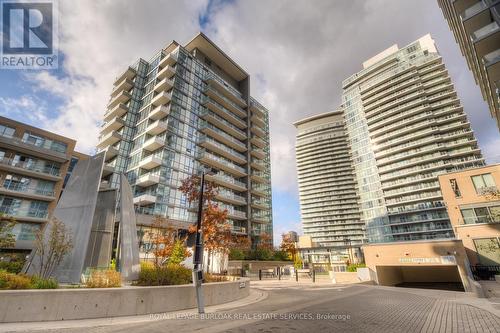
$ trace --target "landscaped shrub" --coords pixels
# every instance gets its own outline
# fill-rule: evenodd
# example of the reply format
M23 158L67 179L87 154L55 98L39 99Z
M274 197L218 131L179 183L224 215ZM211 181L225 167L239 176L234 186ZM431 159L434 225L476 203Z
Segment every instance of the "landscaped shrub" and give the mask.
M141 270L139 274L139 280L134 284L142 286L178 285L187 284L192 283L192 272L187 268L181 265L177 264L169 264L159 267L155 267L149 264L143 263L141 266Z
M350 272L356 272L358 268L363 268L367 266L363 263L359 263L361 264L351 264L347 266L347 271Z
M278 261L289 261L289 254L285 251L284 251L278 250L280 251L275 251L272 259Z
M46 279L36 276L32 276L31 279L31 288L34 289L56 289L59 287L58 282L54 278L50 278Z
M109 270L94 270L90 275L86 283L85 282L86 287L91 288L104 288L121 287L121 275L118 271L107 269Z
M240 249L230 249L229 256L229 260L244 260L246 256L244 251Z
M24 263L23 261L12 261L8 262L4 261L0 261L0 270L4 270L10 273L14 273L15 274L20 273L23 267Z
M228 281L228 280L227 276L221 275L212 274L208 273L205 273L204 276L204 281L205 283L218 282L224 282Z
M24 275L19 275L11 273L8 272L4 270L0 270L0 289L30 289L31 287L31 282L30 278Z

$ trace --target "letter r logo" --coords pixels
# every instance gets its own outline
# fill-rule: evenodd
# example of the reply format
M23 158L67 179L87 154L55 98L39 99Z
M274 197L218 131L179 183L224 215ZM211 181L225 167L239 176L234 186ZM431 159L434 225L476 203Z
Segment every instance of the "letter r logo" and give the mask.
M51 54L53 46L53 10L52 3L48 2L2 2L3 39L2 50L4 54Z

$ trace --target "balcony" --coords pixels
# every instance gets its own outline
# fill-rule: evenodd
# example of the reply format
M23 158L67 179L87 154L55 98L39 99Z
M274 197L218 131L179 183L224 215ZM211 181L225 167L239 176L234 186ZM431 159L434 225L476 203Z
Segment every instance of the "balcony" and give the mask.
M122 82L125 79L132 79L136 76L136 72L134 68L128 67L126 70L115 79L114 84L115 86Z
M106 149L105 154L105 160L108 161L117 156L119 152L120 151L116 148L112 146L108 146Z
M35 163L23 161L19 161L8 158L2 157L0 160L0 170L4 170L27 176L32 176L36 178L46 179L47 180L58 181L62 179L60 175L59 169L43 166L39 163Z
M109 163L105 163L103 167L102 173L102 177L106 177L113 173L114 173L115 169L114 164L113 162Z
M262 139L257 137L258 136L252 135L251 138L250 142L255 145L259 147L260 148L264 148L266 147L266 143Z
M258 170L262 171L266 169L266 166L263 160L253 159L251 159L251 167Z
M266 157L266 153L263 149L254 147L252 147L251 152L251 154L259 159L265 159Z
M102 125L101 132L100 130L101 135L104 135L112 131L116 131L120 129L125 125L125 121L122 118L118 117L114 117Z
M122 91L119 93L114 97L112 97L108 104L108 109L111 109L120 104L126 103L127 102L131 99L132 95L128 92L124 91Z
M165 78L161 80L155 85L154 90L158 92L159 91L163 91L170 90L174 85L174 80L169 78Z
M148 151L154 151L165 145L165 143L164 139L160 138L155 136L143 142L142 148Z
M246 145L242 142L234 137L228 134L211 124L207 122L203 122L200 127L200 131L212 137L234 149L240 152L243 152L247 150Z
M254 208L255 208L263 210L268 210L270 209L270 205L269 201L261 199L252 199L251 205L253 209Z
M478 57L482 57L487 54L497 49L500 44L500 27L497 21L493 21L482 28L477 30L472 34L472 38L474 43L474 47L477 53Z
M207 96L203 96L201 103L203 105L213 112L226 120L240 129L244 129L247 127L246 122L241 119L228 109L219 103L213 100Z
M44 201L51 201L55 200L55 194L53 189L49 190L41 189L33 187L29 187L23 184L19 183L4 183L2 187L0 187L0 194L18 197L29 199L32 199Z
M168 126L166 122L161 120L158 120L154 122L147 126L145 133L149 134L150 135L157 135L166 131Z
M232 209L230 210L228 210L228 217L232 219L241 220L245 220L247 216L245 212Z
M251 179L260 183L268 183L268 179L269 179L268 175L262 171L258 171L252 170L251 175Z
M199 145L212 151L233 161L239 164L246 164L246 156L210 138L205 135L202 135L199 140Z
M246 205L247 202L245 197L240 196L235 194L228 191L220 191L215 197L216 199L235 205Z
M205 120L209 122L222 129L233 136L241 140L246 139L246 133L239 128L217 114L206 108L203 108L200 113L200 117Z
M167 66L163 68L158 72L157 78L161 79L166 78L170 78L175 75L175 68L171 66Z
M252 98L250 104L250 110L256 115L260 117L265 117L265 114L266 112L262 106Z
M246 229L245 227L237 226L231 226L231 232L235 234L246 234Z
M163 68L167 66L172 66L177 63L177 53L170 53L160 60L159 65L162 69Z
M223 170L238 177L246 176L246 170L239 166L224 158L217 156L203 150L199 152L197 157L200 161L206 164L213 166L218 169Z
M251 191L252 194L262 197L267 197L267 193L268 187L258 184L252 184Z
M114 118L115 117L121 117L127 113L128 111L128 107L124 104L119 104L114 107L110 109L105 113L104 117L104 121L106 122Z
M147 173L149 174L145 174L139 177L136 182L136 185L143 187L152 186L150 185L158 184L160 180L160 176L157 174L153 174Z
M156 196L149 194L141 194L141 195L134 197L133 201L135 205L142 206L150 205L155 203L156 201Z
M267 128L266 127L266 123L264 117L259 115L254 112L252 112L251 121L254 125L255 124L263 129Z
M241 107L245 107L247 102L241 97L241 93L218 78L213 74L209 74L205 81L212 87L216 89L225 96L235 103Z
M139 162L139 167L144 169L149 170L161 165L162 164L162 160L160 158L153 155L151 155L143 159Z
M207 96L208 96L228 110L242 118L247 116L247 113L237 104L230 100L226 97L208 85L207 87L204 92L205 92Z
M163 118L167 116L170 112L170 104L166 105L161 105L156 107L151 110L148 116L150 120L151 119L154 120L158 120Z
M172 93L170 92L161 92L154 96L151 102L152 105L161 106L159 105L164 105L171 101L172 97Z
M247 190L247 188L246 184L235 179L229 176L226 176L222 174L218 174L214 175L207 175L205 176L207 180L223 186L234 190L242 192Z
M130 79L129 78L125 78L115 86L111 93L111 94L112 97L116 96L119 92L124 91L128 91L134 86L134 82Z
M264 224L268 223L270 220L270 216L268 215L255 214L254 216L253 214L251 218L252 222Z
M121 140L122 140L122 135L116 131L111 131L111 132L105 135L100 137L99 143L97 144L97 148L102 149L108 146L109 146L113 145Z
M42 209L22 208L10 206L0 206L0 213L10 216L14 217L18 221L24 221L40 223L46 222L48 219L48 211Z
M254 126L251 127L251 132L263 139L267 138L265 133L261 128Z

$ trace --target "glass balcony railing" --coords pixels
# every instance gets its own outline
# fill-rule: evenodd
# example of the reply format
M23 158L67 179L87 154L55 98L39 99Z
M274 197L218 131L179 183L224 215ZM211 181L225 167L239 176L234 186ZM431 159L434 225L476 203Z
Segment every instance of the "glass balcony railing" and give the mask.
M241 173L245 174L246 170L243 168L235 164L231 161L229 159L218 156L215 155L210 153L203 149L203 150L199 151L197 155L198 158L207 158L229 167L232 169L239 171Z
M8 165L14 167L21 168L23 169L46 174L57 177L60 176L60 169L53 166L46 166L41 163L25 161L21 161L8 158L0 158L0 164Z
M238 124L243 128L246 127L246 123L237 115L216 101L207 96L202 96L201 103L201 104L206 105L207 103L211 103L218 109L217 111L221 112L224 116L228 117L228 121L232 121L233 123ZM243 112L243 110L240 111Z
M484 38L489 35L499 31L500 29L500 28L499 24L495 21L494 21L480 29L477 30L473 33L474 41L478 41Z
M242 116L247 113L241 108L241 107L219 92L213 88L209 86L207 86L204 91L205 92L210 92L212 93L229 105L230 107L234 108L235 111L240 113L241 117Z
M228 140L237 145L243 149L247 149L246 148L245 144L236 138L228 134L217 127L203 120L200 124L200 129L206 128L212 130L225 139Z
M4 214L8 216L17 217L24 217L35 218L46 219L48 216L48 211L44 209L33 209L29 208L29 209L10 206L6 206L2 205L1 207L0 205L0 213Z
M54 195L54 190L52 189L45 189L30 187L26 186L25 184L17 183L9 182L11 183L4 183L2 187L8 190L18 192L33 194L47 196L53 197Z
M202 107L200 114L201 117L208 116L212 117L224 125L230 128L241 136L246 138L246 133L236 126L212 111L205 107Z
M230 148L223 144L215 140L208 136L204 135L200 135L199 140L198 142L201 143L205 142L210 144L225 152L230 154L244 161L246 161L246 156L240 153L235 150Z

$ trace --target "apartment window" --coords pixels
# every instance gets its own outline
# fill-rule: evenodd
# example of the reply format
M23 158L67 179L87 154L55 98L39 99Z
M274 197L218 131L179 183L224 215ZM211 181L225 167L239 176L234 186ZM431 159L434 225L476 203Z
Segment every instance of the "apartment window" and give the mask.
M473 183L477 194L481 195L485 193L487 190L496 188L496 185L492 176L490 173L486 173L488 174L484 174L471 177Z
M15 130L14 128L8 126L2 125L0 123L0 135L6 137L13 137Z
M496 223L500 222L500 205L496 206L484 207L471 208L467 209L461 209L462 216L463 218L464 224L489 223Z
M495 266L500 265L500 238L496 237L492 238L488 238L476 239L474 241L480 264L490 266Z
M461 197L461 193L459 188L458 183L456 180L457 179L450 179L450 184L454 193L456 198L457 198Z

